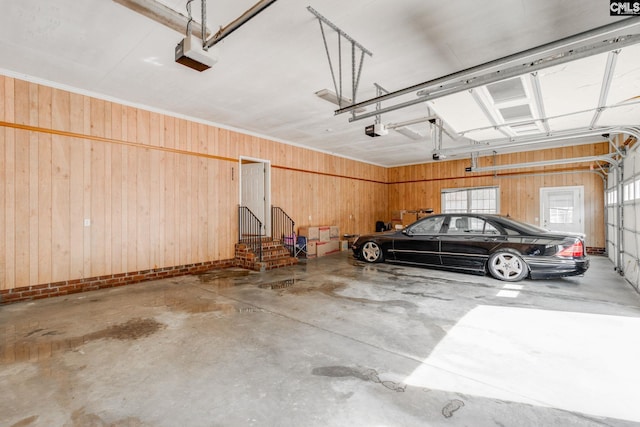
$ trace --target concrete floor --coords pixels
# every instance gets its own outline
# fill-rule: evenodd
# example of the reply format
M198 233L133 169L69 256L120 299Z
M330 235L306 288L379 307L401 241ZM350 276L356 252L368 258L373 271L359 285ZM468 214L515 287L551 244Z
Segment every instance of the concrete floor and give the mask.
M636 391L640 382L640 296L614 272L608 259L595 257L585 277L548 281L523 281L514 285L484 277L383 264L371 266L354 260L348 253L341 253L264 274L233 269L51 299L0 306L0 426L576 426L640 426L640 407Z

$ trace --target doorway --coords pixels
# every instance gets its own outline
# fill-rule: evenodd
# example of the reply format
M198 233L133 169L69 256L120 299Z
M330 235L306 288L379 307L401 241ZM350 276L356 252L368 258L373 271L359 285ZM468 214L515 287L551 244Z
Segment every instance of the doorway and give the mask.
M262 223L261 233L263 236L270 235L271 222L270 207L270 162L265 160L244 157L240 157L240 205L248 208Z
M546 229L553 231L565 231L579 233L584 233L584 186L567 186L565 187L548 187L540 189L540 208L541 226Z

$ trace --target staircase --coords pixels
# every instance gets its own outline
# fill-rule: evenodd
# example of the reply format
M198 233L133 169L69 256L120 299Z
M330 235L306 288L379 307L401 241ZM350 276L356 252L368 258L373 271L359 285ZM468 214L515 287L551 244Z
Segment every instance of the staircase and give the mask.
M294 232L294 222L283 210L277 207L272 207L272 233L274 237L266 237L261 234L263 229L261 221L246 207L239 206L239 233L238 242L235 246L235 262L236 266L257 271L265 271L297 264L299 260L294 256L295 246L290 244L286 246L282 243L287 241L291 244L292 240L286 240L287 235L291 238Z
M294 265L298 263L298 259L292 256L288 249L279 241L271 238L262 237L260 244L261 244L262 260L260 260L258 255L254 249L248 244L240 242L235 244L235 256L236 266L256 271L267 271L272 269Z

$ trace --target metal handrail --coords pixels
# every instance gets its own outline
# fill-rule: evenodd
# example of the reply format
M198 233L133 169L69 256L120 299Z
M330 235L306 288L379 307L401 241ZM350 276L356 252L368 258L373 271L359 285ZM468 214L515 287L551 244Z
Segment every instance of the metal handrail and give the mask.
M289 251L293 255L295 252L295 244L296 244L294 231L295 223L291 217L280 207L272 206L271 215L271 226L272 236L274 240L279 240Z
M259 262L263 262L262 251L262 234L263 224L251 210L244 206L239 206L238 217L239 224L238 228L239 232L238 238L238 242L248 245L258 257Z

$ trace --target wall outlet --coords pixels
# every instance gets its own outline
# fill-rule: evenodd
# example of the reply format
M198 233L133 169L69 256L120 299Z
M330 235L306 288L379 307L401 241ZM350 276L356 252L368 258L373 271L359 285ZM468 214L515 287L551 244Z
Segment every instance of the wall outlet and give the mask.
M90 227L91 225L91 220L89 218L85 218L84 221L84 226L86 227Z

